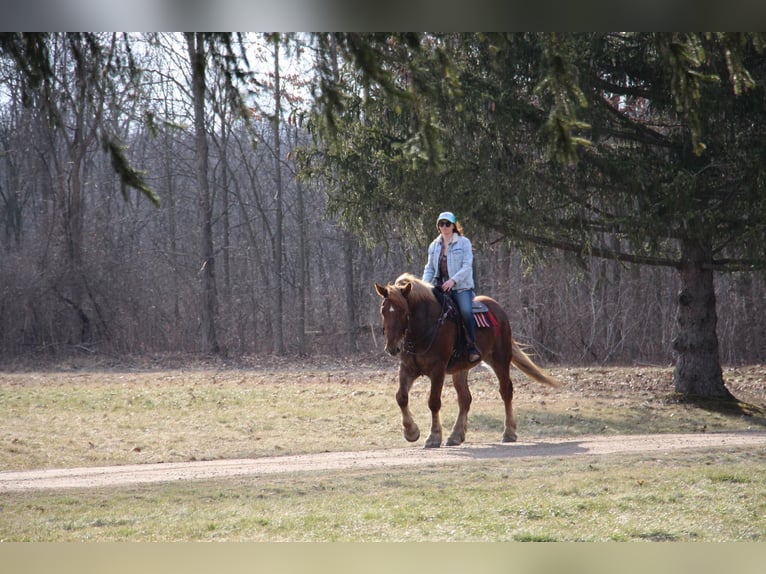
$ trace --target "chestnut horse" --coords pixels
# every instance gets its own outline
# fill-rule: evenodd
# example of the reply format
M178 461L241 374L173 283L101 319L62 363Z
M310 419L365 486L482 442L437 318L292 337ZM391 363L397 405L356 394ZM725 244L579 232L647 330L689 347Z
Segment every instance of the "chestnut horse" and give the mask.
M419 439L420 431L408 407L410 388L419 375L429 377L431 384L428 406L432 414L431 432L425 443L426 448L440 447L442 440L442 428L440 419L441 397L445 375L450 374L458 396L459 414L445 445L459 445L465 440L468 413L472 399L468 384L468 371L480 363L470 363L462 359L449 364L458 332L457 321L445 318L445 312L434 293L431 285L410 274L402 274L395 282L384 287L375 282L375 289L383 299L380 308L386 342L385 350L393 356L399 356L399 386L396 399L401 410L404 436L410 443ZM505 406L505 426L502 442L515 442L517 438L515 420L512 407L513 385L510 376L511 363L535 381L556 387L562 383L542 371L520 348L512 338L509 320L504 310L493 298L479 295L476 300L485 304L497 322L494 326L476 328L476 345L482 355L482 360L490 366L498 379L500 393Z

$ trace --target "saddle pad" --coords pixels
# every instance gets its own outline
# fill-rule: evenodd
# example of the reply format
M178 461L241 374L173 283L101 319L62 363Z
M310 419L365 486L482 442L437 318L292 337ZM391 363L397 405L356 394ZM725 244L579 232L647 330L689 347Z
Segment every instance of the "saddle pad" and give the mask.
M487 313L489 310L487 306L483 303L479 301L473 300L472 303L472 312L476 314L477 313Z
M478 313L474 312L474 318L477 326L481 328L487 328L492 326L486 313Z
M495 332L495 336L499 336L500 330L499 325L496 319L492 313L488 311L485 313L476 313L474 310L474 316L475 322L477 327L482 328L493 328Z

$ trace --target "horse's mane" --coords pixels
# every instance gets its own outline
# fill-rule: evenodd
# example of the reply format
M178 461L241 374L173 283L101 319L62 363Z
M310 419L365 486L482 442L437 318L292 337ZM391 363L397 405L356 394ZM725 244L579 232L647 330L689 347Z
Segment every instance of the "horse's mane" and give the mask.
M394 283L394 287L402 287L409 283L412 285L411 291L408 299L411 303L415 303L432 301L436 301L436 298L433 292L433 286L417 277L409 273L404 273L397 278Z

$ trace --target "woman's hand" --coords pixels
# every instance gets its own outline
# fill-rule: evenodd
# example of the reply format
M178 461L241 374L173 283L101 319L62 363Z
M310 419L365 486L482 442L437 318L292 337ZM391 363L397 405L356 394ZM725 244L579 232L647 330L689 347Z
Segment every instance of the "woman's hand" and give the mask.
M442 289L444 292L448 292L452 290L456 283L453 279L448 279L447 281L442 284Z

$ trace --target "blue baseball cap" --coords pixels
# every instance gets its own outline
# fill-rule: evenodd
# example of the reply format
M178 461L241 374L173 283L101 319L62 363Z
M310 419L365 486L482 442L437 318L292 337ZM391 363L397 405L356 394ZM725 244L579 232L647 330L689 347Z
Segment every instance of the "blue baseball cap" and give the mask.
M440 213L437 219L437 223L440 221L445 220L450 222L454 225L456 223L456 219L454 214L452 212L446 211L441 213Z

